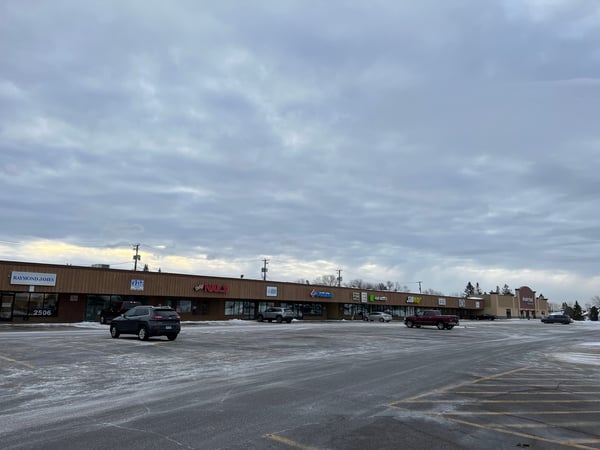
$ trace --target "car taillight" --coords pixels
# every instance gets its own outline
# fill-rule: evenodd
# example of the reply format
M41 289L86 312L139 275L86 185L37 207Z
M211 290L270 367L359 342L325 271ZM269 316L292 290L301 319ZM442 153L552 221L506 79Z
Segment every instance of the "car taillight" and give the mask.
M164 318L160 315L155 315L150 318L153 320L160 320Z

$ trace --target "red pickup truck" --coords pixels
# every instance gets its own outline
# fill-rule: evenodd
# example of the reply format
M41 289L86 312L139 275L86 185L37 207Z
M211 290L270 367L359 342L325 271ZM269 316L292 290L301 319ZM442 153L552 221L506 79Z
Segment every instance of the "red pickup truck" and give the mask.
M459 324L459 320L457 316L451 315L442 315L441 311L437 310L427 310L415 315L407 316L404 321L406 326L410 328L416 327L419 328L422 326L437 326L438 329L450 329Z

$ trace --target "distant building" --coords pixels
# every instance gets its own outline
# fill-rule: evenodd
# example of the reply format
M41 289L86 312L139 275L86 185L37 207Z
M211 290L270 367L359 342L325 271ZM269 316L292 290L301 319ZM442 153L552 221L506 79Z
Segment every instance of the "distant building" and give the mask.
M541 295L536 298L536 292L525 286L520 287L522 288L515 289L515 295L505 295L494 293L486 294L482 295L484 306L484 313L489 313L501 318L508 318L535 319L545 317L549 312L548 300Z

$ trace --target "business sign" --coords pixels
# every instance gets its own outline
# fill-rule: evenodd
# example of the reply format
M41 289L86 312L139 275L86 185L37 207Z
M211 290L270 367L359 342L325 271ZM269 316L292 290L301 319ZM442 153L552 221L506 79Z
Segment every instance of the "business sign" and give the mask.
M438 298L438 305L441 306L445 306L446 304L446 298Z
M368 293L366 292L361 292L361 303L367 303L368 301Z
M227 294L228 292L228 287L225 285L212 284L204 283L200 283L193 287L194 291L201 291L215 293L222 293Z
M361 297L360 293L358 292L353 292L352 295L352 300L357 302L360 301Z
M56 274L46 273L23 272L19 272L13 271L11 275L11 284L21 285L40 286L56 286Z
M519 301L521 309L535 309L535 304L534 300L535 298L535 292L528 287L522 286L518 291Z
M410 304L419 304L422 298L417 296L408 296L406 302Z
M389 299L385 296L379 296L374 294L370 294L369 297L369 301L373 302L376 301L386 301Z
M278 287L276 286L267 286L266 289L266 296L269 297L277 297L278 295Z
M130 290L137 291L143 291L144 289L144 280L136 279L132 279L130 283Z
M313 298L319 297L322 298L331 298L333 297L333 293L329 292L321 291L314 289L310 292L310 296Z

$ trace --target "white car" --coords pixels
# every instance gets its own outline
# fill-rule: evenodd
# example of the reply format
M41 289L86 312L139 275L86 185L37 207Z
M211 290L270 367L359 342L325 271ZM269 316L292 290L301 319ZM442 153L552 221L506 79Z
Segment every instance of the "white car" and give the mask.
M389 322L392 320L392 316L390 314L383 312L375 312L371 313L366 316L366 320L369 321Z

